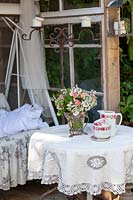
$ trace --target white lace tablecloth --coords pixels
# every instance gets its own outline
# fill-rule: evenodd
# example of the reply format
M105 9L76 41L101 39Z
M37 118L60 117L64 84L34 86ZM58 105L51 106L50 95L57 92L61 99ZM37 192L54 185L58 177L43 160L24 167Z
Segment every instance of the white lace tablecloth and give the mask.
M128 127L124 126L120 126L119 130L115 136L104 142L97 142L92 140L91 137L92 133L87 128L88 135L83 135L71 137L68 137L68 125L63 125L61 126L51 127L45 129L45 132L41 133L37 132L32 135L30 142L29 148L28 169L28 179L42 179L41 184L47 184L58 183L58 190L68 195L72 195L85 191L91 194L100 194L102 189L111 191L115 194L120 194L125 192L125 184L133 182L133 128Z

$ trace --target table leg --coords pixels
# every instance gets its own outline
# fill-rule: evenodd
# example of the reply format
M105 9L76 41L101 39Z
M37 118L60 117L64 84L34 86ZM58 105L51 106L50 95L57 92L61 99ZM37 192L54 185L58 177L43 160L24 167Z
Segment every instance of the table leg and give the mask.
M113 200L119 200L120 198L119 194L118 196L117 194L114 198L113 196Z
M93 200L93 195L92 195L89 193L87 193L87 200Z
M103 200L119 200L120 196L118 195L114 195L112 192L108 191L104 191L103 189L102 194Z
M57 190L57 186L54 187L41 195L40 200L42 200L48 195L56 191Z

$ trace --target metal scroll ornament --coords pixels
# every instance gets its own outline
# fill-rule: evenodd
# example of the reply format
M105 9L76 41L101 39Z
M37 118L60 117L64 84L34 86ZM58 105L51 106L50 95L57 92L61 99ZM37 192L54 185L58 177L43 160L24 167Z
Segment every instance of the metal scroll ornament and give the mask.
M47 40L48 40L51 47L54 47L56 44L58 48L55 48L55 52L58 53L60 53L60 57L61 73L61 88L64 88L64 53L68 51L68 48L66 48L66 44L67 45L71 47L73 46L74 42L74 38L73 34L68 34L68 28L66 27L62 28L58 27L55 27L54 30L54 32L49 35L49 39L44 39Z
M84 112L80 113L76 116L73 115L73 113L65 112L67 113L64 113L66 120L67 118L68 123L70 130L69 128L70 135L69 135L70 137L83 134L87 134L84 132L84 128L86 127L88 121L88 117L86 113ZM87 122L85 124L84 121L85 123L85 118L87 118Z

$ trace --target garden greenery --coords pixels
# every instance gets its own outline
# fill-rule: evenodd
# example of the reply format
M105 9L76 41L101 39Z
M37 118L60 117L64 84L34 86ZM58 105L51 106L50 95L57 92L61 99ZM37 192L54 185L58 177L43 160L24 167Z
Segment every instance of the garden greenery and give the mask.
M127 36L121 39L120 37L120 64L121 86L121 93L120 110L123 115L123 123L126 125L133 126L133 27L131 27L131 18L133 10L133 1L131 0L123 0L123 5L121 9L121 14L122 18L126 19L127 25Z

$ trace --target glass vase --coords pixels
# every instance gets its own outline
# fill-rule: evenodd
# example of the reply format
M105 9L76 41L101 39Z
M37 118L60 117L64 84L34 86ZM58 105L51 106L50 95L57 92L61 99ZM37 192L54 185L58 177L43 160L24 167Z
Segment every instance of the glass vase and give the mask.
M75 136L73 135L78 135L85 134L85 132L83 130L87 124L87 122L85 125L84 121L85 123L85 119L87 116L85 112L80 113L76 116L75 116L71 113L67 112L65 113L64 114L65 118L67 119L68 123L70 130L69 128L70 133L70 137Z

